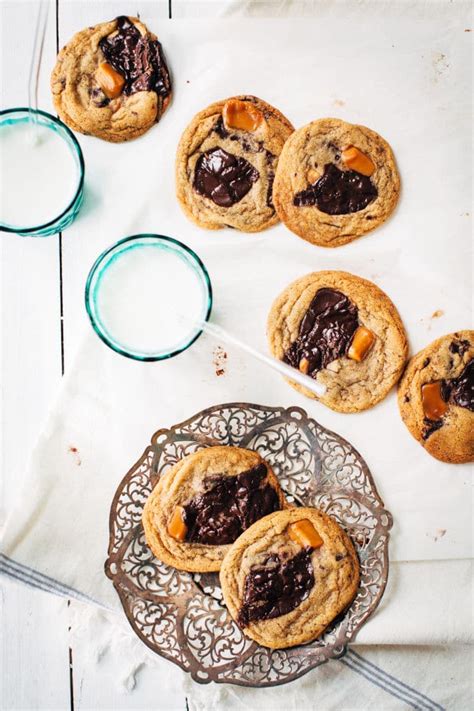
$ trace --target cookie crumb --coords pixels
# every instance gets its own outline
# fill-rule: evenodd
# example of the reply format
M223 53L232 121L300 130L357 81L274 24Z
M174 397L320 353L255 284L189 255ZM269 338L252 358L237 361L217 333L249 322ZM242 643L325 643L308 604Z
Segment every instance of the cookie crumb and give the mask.
M77 447L71 445L70 447L69 445L68 451L73 455L74 455L76 465L81 467L82 461L79 455L79 451L78 451Z
M437 534L434 538L435 542L437 541L445 535L447 531L446 529L439 529L437 530Z
M333 105L337 107L341 107L345 106L345 101L339 99L335 99L333 102Z
M444 311L441 309L436 309L431 316L432 319L438 318L444 315Z
M444 53L438 52L434 52L432 58L432 64L434 72L434 79L435 83L442 77L449 72L450 66L447 57Z
M228 356L225 350L221 346L217 346L213 352L213 364L215 368L215 375L219 377L226 374L226 365Z

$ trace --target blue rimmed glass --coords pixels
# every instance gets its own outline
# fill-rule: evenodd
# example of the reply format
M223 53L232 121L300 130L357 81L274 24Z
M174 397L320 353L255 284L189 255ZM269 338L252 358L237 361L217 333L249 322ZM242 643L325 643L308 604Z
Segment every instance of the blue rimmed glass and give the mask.
M44 237L52 235L64 230L73 222L82 204L85 168L82 150L76 138L65 124L49 113L39 110L31 110L37 117L38 124L55 132L65 141L74 159L77 177L77 186L71 201L61 213L42 225L13 225L0 222L0 230L6 232L12 232L23 236ZM0 111L0 129L5 126L9 126L27 123L31 120L29 108L13 108Z
M170 358L179 354L191 346L202 333L202 329L199 325L191 326L188 335L179 342L155 352L142 352L122 343L110 332L100 311L99 302L99 295L103 279L109 267L119 259L125 259L132 250L158 249L172 255L186 264L198 278L202 296L201 322L208 321L211 314L213 300L211 280L204 264L195 252L184 244L173 238L155 234L139 234L122 239L103 252L98 258L90 270L85 287L85 306L93 328L96 333L107 346L124 356L141 361L158 361Z

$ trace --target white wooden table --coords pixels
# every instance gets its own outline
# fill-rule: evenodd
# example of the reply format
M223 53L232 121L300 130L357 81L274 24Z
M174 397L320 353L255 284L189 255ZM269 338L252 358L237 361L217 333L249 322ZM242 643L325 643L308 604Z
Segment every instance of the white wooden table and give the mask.
M3 521L20 489L28 458L63 375L67 370L79 336L77 325L83 317L83 277L90 265L90 257L72 249L65 234L42 239L26 239L4 234L0 240L2 337L2 451L3 491L1 516ZM122 668L119 650L111 650L99 667L87 658L87 644L75 650L73 622L80 614L76 604L17 584L3 577L1 581L2 597L2 638L0 707L7 709L157 709L169 711L187 708L183 693L157 691L156 674L147 668L140 673L140 683L132 695L123 694L117 679ZM176 0L134 0L132 4L118 0L51 0L44 52L44 62L39 102L40 108L54 112L48 90L49 76L57 52L75 32L86 26L123 14L139 14L145 21L152 5L154 17L216 16L226 10L239 12L239 4L218 0L207 2ZM35 0L0 0L2 43L2 108L25 105L27 101L27 82L37 6ZM151 29L159 33L159 26Z

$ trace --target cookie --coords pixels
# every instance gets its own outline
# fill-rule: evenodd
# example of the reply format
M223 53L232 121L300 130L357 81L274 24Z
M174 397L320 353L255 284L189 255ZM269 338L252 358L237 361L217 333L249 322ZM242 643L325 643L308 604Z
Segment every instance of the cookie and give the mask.
M326 393L319 397L299 384L288 381L296 389L309 397L316 398L332 409L341 412L358 412L373 406L385 397L401 376L407 356L407 339L399 314L388 296L372 282L346 272L334 271L322 271L308 274L289 285L276 299L269 314L267 331L269 344L272 355L322 383L326 388Z
M272 198L273 182L280 154L286 140L294 129L291 124L279 111L255 96L239 96L214 103L196 115L183 133L177 150L176 167L176 189L178 199L186 215L198 225L208 229L219 229L227 226L246 232L258 232L278 222Z
M337 247L350 242L379 226L391 215L397 203L400 190L400 180L391 148L383 138L369 128L348 123L338 119L327 118L314 121L293 133L286 143L280 157L274 183L273 199L279 217L289 229L304 239L314 244L327 247Z
M435 458L445 462L453 463L474 462L474 330L466 330L449 334L436 340L418 353L409 362L398 387L398 401L401 417L413 437Z
M221 568L220 579L224 600L231 614L246 635L265 647L284 648L306 643L318 638L332 621L349 606L356 594L359 583L359 562L351 540L338 524L329 516L315 508L292 508L268 515L246 530L228 551Z
M59 53L56 65L52 73L51 83L54 105L61 119L74 130L114 142L126 141L142 135L160 119L171 99L171 80L161 44L139 19L133 17L120 16L113 20L79 31Z
M201 450L182 459L168 472L162 476L147 501L143 513L143 522L147 544L158 559L181 570L200 572L218 571L226 553L238 536L258 519L287 505L284 495L270 466L256 452L235 447L216 446Z

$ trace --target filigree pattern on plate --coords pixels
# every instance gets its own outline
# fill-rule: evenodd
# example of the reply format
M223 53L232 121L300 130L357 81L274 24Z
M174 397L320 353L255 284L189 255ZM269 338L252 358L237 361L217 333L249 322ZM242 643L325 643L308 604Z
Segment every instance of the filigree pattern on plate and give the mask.
M208 408L186 421L167 430L159 430L142 456L121 482L111 506L109 553L105 568L117 591L129 621L136 633L155 652L177 664L200 683L223 682L252 686L272 686L294 680L329 659L343 656L348 644L380 601L388 576L388 537L392 522L391 515L385 510L367 466L357 451L345 440L324 428L299 408L280 408L238 403L231 403ZM217 574L194 575L179 571L157 560L146 546L141 520L144 503L155 484L175 463L188 454L213 445L241 446L257 450L272 466L290 500L297 504L319 507L335 518L350 535L356 547L361 564L361 584L355 600L345 613L334 621L321 638L305 646L283 650L271 650L261 647L245 637L225 608Z

